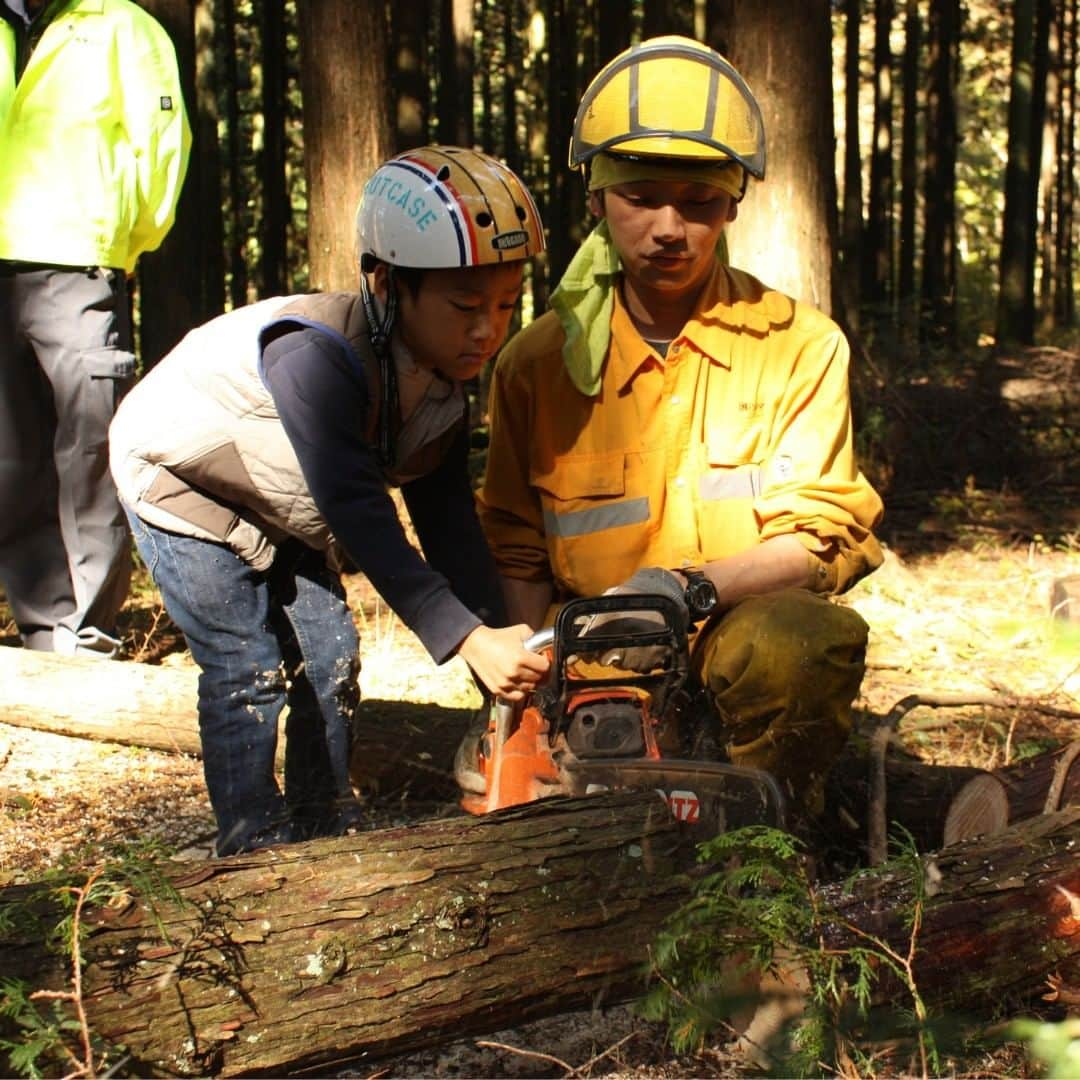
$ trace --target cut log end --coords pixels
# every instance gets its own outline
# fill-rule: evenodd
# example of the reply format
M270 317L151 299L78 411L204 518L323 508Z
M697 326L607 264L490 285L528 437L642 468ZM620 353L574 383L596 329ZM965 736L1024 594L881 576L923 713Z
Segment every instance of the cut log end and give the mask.
M1008 827L1010 812L1008 794L1004 784L994 776L988 774L978 776L967 782L954 796L949 806L943 829L943 843L948 845L979 836L993 835Z

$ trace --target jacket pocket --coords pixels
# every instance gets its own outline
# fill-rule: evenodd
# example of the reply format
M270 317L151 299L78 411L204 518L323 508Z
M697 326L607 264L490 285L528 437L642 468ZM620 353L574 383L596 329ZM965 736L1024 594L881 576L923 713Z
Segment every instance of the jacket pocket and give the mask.
M85 370L92 379L104 379L127 380L134 376L136 368L135 356L129 351L114 347L102 347L83 350L82 359Z
M577 595L595 595L632 574L648 545L650 515L649 494L626 489L626 455L622 451L600 455L578 455L557 459L548 470L532 472L531 483L540 495L549 558L560 587Z
M760 531L754 503L761 492L763 476L761 465L756 462L715 460L710 452L708 464L699 477L697 494L700 511L700 538L703 557L707 561L747 551L758 543Z

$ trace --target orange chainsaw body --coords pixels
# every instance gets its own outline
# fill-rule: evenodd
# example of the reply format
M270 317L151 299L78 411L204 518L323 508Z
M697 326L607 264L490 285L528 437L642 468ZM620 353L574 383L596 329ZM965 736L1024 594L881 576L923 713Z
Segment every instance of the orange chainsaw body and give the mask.
M465 792L461 804L466 811L477 814L526 803L555 794L569 794L574 789L567 781L560 763L576 759L563 732L552 738L551 726L536 704L528 704L512 712L505 735L500 729L499 706L492 709L486 734L480 739L476 756L477 767L485 782L484 794ZM659 760L661 756L656 737L657 720L649 714L649 693L629 687L616 689L587 689L573 695L566 703L567 716L588 716L591 707L621 707L638 716L642 735L642 759Z

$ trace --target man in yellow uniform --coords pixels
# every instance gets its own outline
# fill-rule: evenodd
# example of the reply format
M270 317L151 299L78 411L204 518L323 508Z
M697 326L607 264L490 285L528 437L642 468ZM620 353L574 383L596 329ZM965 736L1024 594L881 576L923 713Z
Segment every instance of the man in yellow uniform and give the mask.
M716 589L718 609L697 635L690 665L715 716L715 739L731 761L771 771L798 805L814 814L821 806L825 773L850 732L850 707L863 676L867 626L855 611L828 601L878 565L882 555L872 533L883 506L854 461L848 383L849 350L841 329L819 311L786 297L717 258L725 226L735 218L750 175L763 179L765 151L760 109L743 79L718 53L686 38L657 38L625 51L599 73L581 100L571 141L570 165L583 171L598 226L583 244L552 297L552 310L521 332L504 349L492 377L489 463L479 499L482 524L495 555L513 622L542 625L553 602L612 591L682 593L689 572L701 571Z

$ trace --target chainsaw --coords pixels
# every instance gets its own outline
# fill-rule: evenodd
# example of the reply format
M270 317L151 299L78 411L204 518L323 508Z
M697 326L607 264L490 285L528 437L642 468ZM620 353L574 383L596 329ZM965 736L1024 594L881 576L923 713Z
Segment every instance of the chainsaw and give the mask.
M771 774L717 760L716 742L708 737L707 709L689 691L688 608L663 595L623 594L571 600L561 608L553 626L529 637L525 647L549 655L550 669L541 684L522 702L494 701L485 727L474 728L459 747L454 767L465 811L480 814L556 795L580 795L619 790L656 790L664 797L674 817L711 835L748 824L785 825L785 799ZM629 669L622 662L631 652L649 661Z

